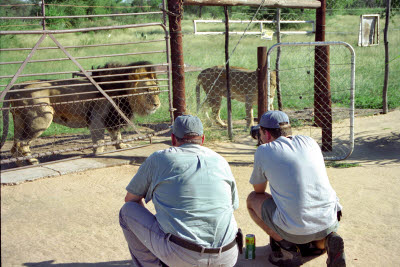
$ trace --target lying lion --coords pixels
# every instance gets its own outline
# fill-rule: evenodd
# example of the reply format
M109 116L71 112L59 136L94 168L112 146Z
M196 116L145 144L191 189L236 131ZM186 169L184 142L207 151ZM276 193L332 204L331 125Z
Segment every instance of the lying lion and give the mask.
M220 113L222 97L226 97L227 92L226 85L226 71L224 66L215 66L210 68L205 69L198 75L196 89L197 106L200 107L200 86L202 86L206 94L206 99L205 101L212 110L212 114L211 119L221 126L225 127L227 125L220 119ZM238 67L230 67L230 78L231 98L245 103L246 113L246 126L250 127L254 125L253 109L253 105L257 104L258 96L258 88L257 71L253 71ZM270 110L274 110L272 105L274 94L276 87L276 73L271 71L270 80L270 86L271 96L269 100Z
M31 156L30 146L34 139L38 137L54 122L72 128L89 128L94 146L93 153L101 153L104 149L103 143L105 128L109 132L112 141L117 141L115 146L118 150L127 146L121 142L121 128L128 124L105 97L87 80L52 81L48 80L35 80L23 85L14 86L6 96L5 101L3 107L12 106L11 110L14 122L14 140L11 152L13 157L20 157ZM135 114L143 116L153 113L160 107L159 90L155 73L153 67L143 65L151 65L151 62L141 61L124 66L117 63L109 63L92 72L92 77L112 98L122 112L131 120ZM8 109L3 109L3 133L1 143L1 148L4 144L8 133ZM28 164L35 164L39 162L35 157L26 160ZM132 66L143 66L138 68L129 68L116 70L111 68L127 67ZM86 82L87 85L78 85ZM146 92L159 92L151 94ZM110 70L100 71L105 68ZM129 94L145 93L136 95ZM121 81L119 84L114 81ZM22 161L16 164L21 165Z

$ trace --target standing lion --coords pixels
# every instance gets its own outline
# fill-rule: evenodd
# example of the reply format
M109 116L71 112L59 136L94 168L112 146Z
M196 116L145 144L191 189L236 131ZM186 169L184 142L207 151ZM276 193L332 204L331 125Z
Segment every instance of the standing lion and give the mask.
M200 106L200 86L202 86L206 94L206 99L205 101L212 111L211 119L221 126L226 127L226 124L220 119L220 113L222 97L226 97L227 92L226 83L226 70L224 66L215 66L210 68L205 69L198 75L196 87L196 96L198 109ZM258 98L258 84L257 71L252 71L244 68L236 67L230 67L230 76L231 98L245 103L246 113L246 126L249 127L254 126L253 105L257 104ZM269 100L270 110L273 110L273 99L276 86L276 72L272 71L270 77L270 86L271 96Z
M73 128L89 128L93 144L93 153L101 153L104 149L104 132L106 128L110 134L111 140L116 142L115 146L118 150L127 146L121 142L121 128L128 124L111 104L88 80L67 80L61 81L43 80L27 81L20 85L14 86L7 94L3 104L3 132L1 143L1 148L4 144L8 133L8 114L10 105L14 123L14 139L11 151L13 157L27 157L26 164L36 164L40 161L31 156L30 144L49 127L52 122ZM135 114L143 116L153 113L160 107L159 90L155 71L150 62L142 61L126 65L122 65L118 63L108 63L92 72L92 77L99 85L114 101L123 114L131 120ZM22 165L21 159L17 159L17 164Z

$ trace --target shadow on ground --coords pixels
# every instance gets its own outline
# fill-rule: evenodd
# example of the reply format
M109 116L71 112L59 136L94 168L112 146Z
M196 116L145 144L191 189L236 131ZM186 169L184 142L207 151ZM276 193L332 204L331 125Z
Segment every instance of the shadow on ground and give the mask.
M365 136L355 139L355 146L354 151L348 159L357 162L369 161L373 161L379 165L384 165L396 163L400 163L400 158L399 154L400 148L400 132L391 132L391 134L387 136Z
M48 260L50 261L34 262L24 263L23 266L27 266L31 267L36 266L45 267L49 266L66 267L78 267L82 266L83 267L90 266L107 267L111 266L116 267L122 267L131 266L131 262L130 260L120 261L100 262L92 263L78 263L80 262L72 263L54 263L54 260Z

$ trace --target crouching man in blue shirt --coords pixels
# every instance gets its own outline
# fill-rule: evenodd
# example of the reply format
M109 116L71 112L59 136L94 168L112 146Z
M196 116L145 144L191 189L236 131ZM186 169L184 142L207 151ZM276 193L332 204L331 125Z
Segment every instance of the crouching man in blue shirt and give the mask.
M127 192L124 204L120 212L120 223L131 254L134 266L234 266L238 256L238 247L236 241L238 230L233 213L239 205L236 183L228 163L224 158L208 148L202 146L204 141L203 128L200 118L190 115L183 115L177 117L172 127L172 147L158 151L149 156L139 169L126 188ZM152 200L156 211L155 216L143 206L142 198L146 203Z
M257 148L254 158L254 168L250 180L255 190L248 196L247 205L250 214L254 221L269 235L272 252L269 259L273 264L281 266L298 266L302 264L302 255L317 255L323 253L326 248L328 256L327 266L346 266L343 240L336 232L338 228L342 208L327 176L324 160L320 147L311 137L300 135L292 136L290 124L288 116L283 111L269 111L260 118L259 132L262 145ZM265 192L268 183L272 194Z

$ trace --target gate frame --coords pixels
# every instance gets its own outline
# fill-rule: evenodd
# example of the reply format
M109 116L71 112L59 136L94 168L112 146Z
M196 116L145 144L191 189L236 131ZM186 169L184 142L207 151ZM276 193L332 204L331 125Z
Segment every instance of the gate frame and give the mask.
M341 45L346 47L350 51L351 55L351 67L350 90L350 137L349 135L350 143L350 151L345 157L341 158L333 156L330 157L324 156L324 160L341 160L345 159L350 156L354 149L354 115L355 103L354 99L355 91L355 52L353 47L349 44L345 42L338 41L334 42L302 42L282 43L278 43L270 47L267 53L267 80L270 80L271 71L270 66L270 60L272 51L276 48L284 46L315 46L315 50L318 47L327 47L328 50L331 45ZM269 99L271 95L270 83L267 83L267 99ZM269 110L269 105L267 105L267 110ZM322 138L322 142L324 142L324 138ZM325 133L323 131L322 135Z
M301 8L316 9L315 36L315 42L321 42L325 41L326 6L326 0L314 0L310 1L294 0L288 0L283 2L279 0L168 0L168 7L173 7L175 14L181 15L183 5L206 6L247 6L281 8L281 7L292 8ZM329 66L329 50L323 51L330 47L321 46L320 49L316 49L315 54L315 61L319 66L320 71L314 71L314 88L315 98L317 102L314 105L316 109L315 116L316 123L322 125L321 117L324 118L321 114L319 106L327 106L331 117L332 117L330 106L331 106L330 98L319 98L319 91L326 90L330 97L329 68L325 66ZM324 134L322 151L331 151L332 147L332 123L328 120L328 127L321 127ZM174 93L178 93L184 97L184 93L185 87L183 78L182 83L178 88L173 87ZM173 50L170 56L179 57L177 60L183 62L183 54L181 49L179 53L174 54ZM182 50L182 38L173 39L171 34L171 48L174 40ZM176 23L180 31L180 19L172 20L173 16L169 15L170 23ZM186 107L174 101L179 112L184 112ZM327 55L325 59L327 64L320 64L319 55ZM319 80L323 80L320 78L324 78L325 86L320 86ZM261 119L262 114L258 114L258 120ZM259 110L265 110L265 107L259 107ZM226 31L225 35L229 35L229 31ZM229 86L228 80L226 85ZM185 103L185 99L181 102ZM230 99L227 100L229 104Z
M152 137L156 135L167 133L170 129L144 135L138 130L134 123L130 120L126 116L115 103L113 99L107 94L91 76L90 71L86 71L75 58L68 52L64 46L60 44L53 34L59 34L94 31L119 29L136 28L155 26L160 26L165 34L165 50L167 65L167 80L169 109L171 124L174 120L173 113L174 109L172 105L172 83L171 79L172 75L171 57L169 43L170 36L166 24L166 15L165 10L154 12L131 13L117 14L91 15L65 16L46 16L45 11L45 0L42 0L42 15L31 17L1 17L0 19L31 19L42 20L43 30L0 31L0 35L12 35L31 34L40 35L39 39L33 47L28 49L30 52L17 70L14 75L10 75L10 81L0 95L0 102L4 102L7 94L20 76L22 71L30 61L33 56L47 35L49 36L56 45L56 48L44 48L47 49L60 49L68 58L74 64L78 67L82 76L87 78L93 85L106 99L115 109L127 123L130 126L139 134L139 137L123 139L123 141L128 142L148 139L152 143ZM108 26L59 30L46 30L45 24L45 19L70 18L105 17L118 16L143 15L145 14L162 14L162 22L131 24L115 26ZM34 153L30 156L11 158L0 161L3 164L29 159L35 157L48 156L52 154L57 154L69 151L77 151L89 148L96 147L95 143L87 146L66 149L43 153ZM108 142L104 142L103 146L110 145L114 145L118 141L112 141ZM29 168L30 166L11 168L9 171L24 168ZM143 147L143 145L127 148L128 149L133 149L137 147ZM49 163L40 163L33 166L44 165ZM36 75L53 74L51 73L40 73ZM161 3L165 8L165 0ZM0 108L2 110L11 108ZM7 64L16 64L11 62ZM103 153L115 152L109 151ZM92 56L95 57L102 57L100 56Z

